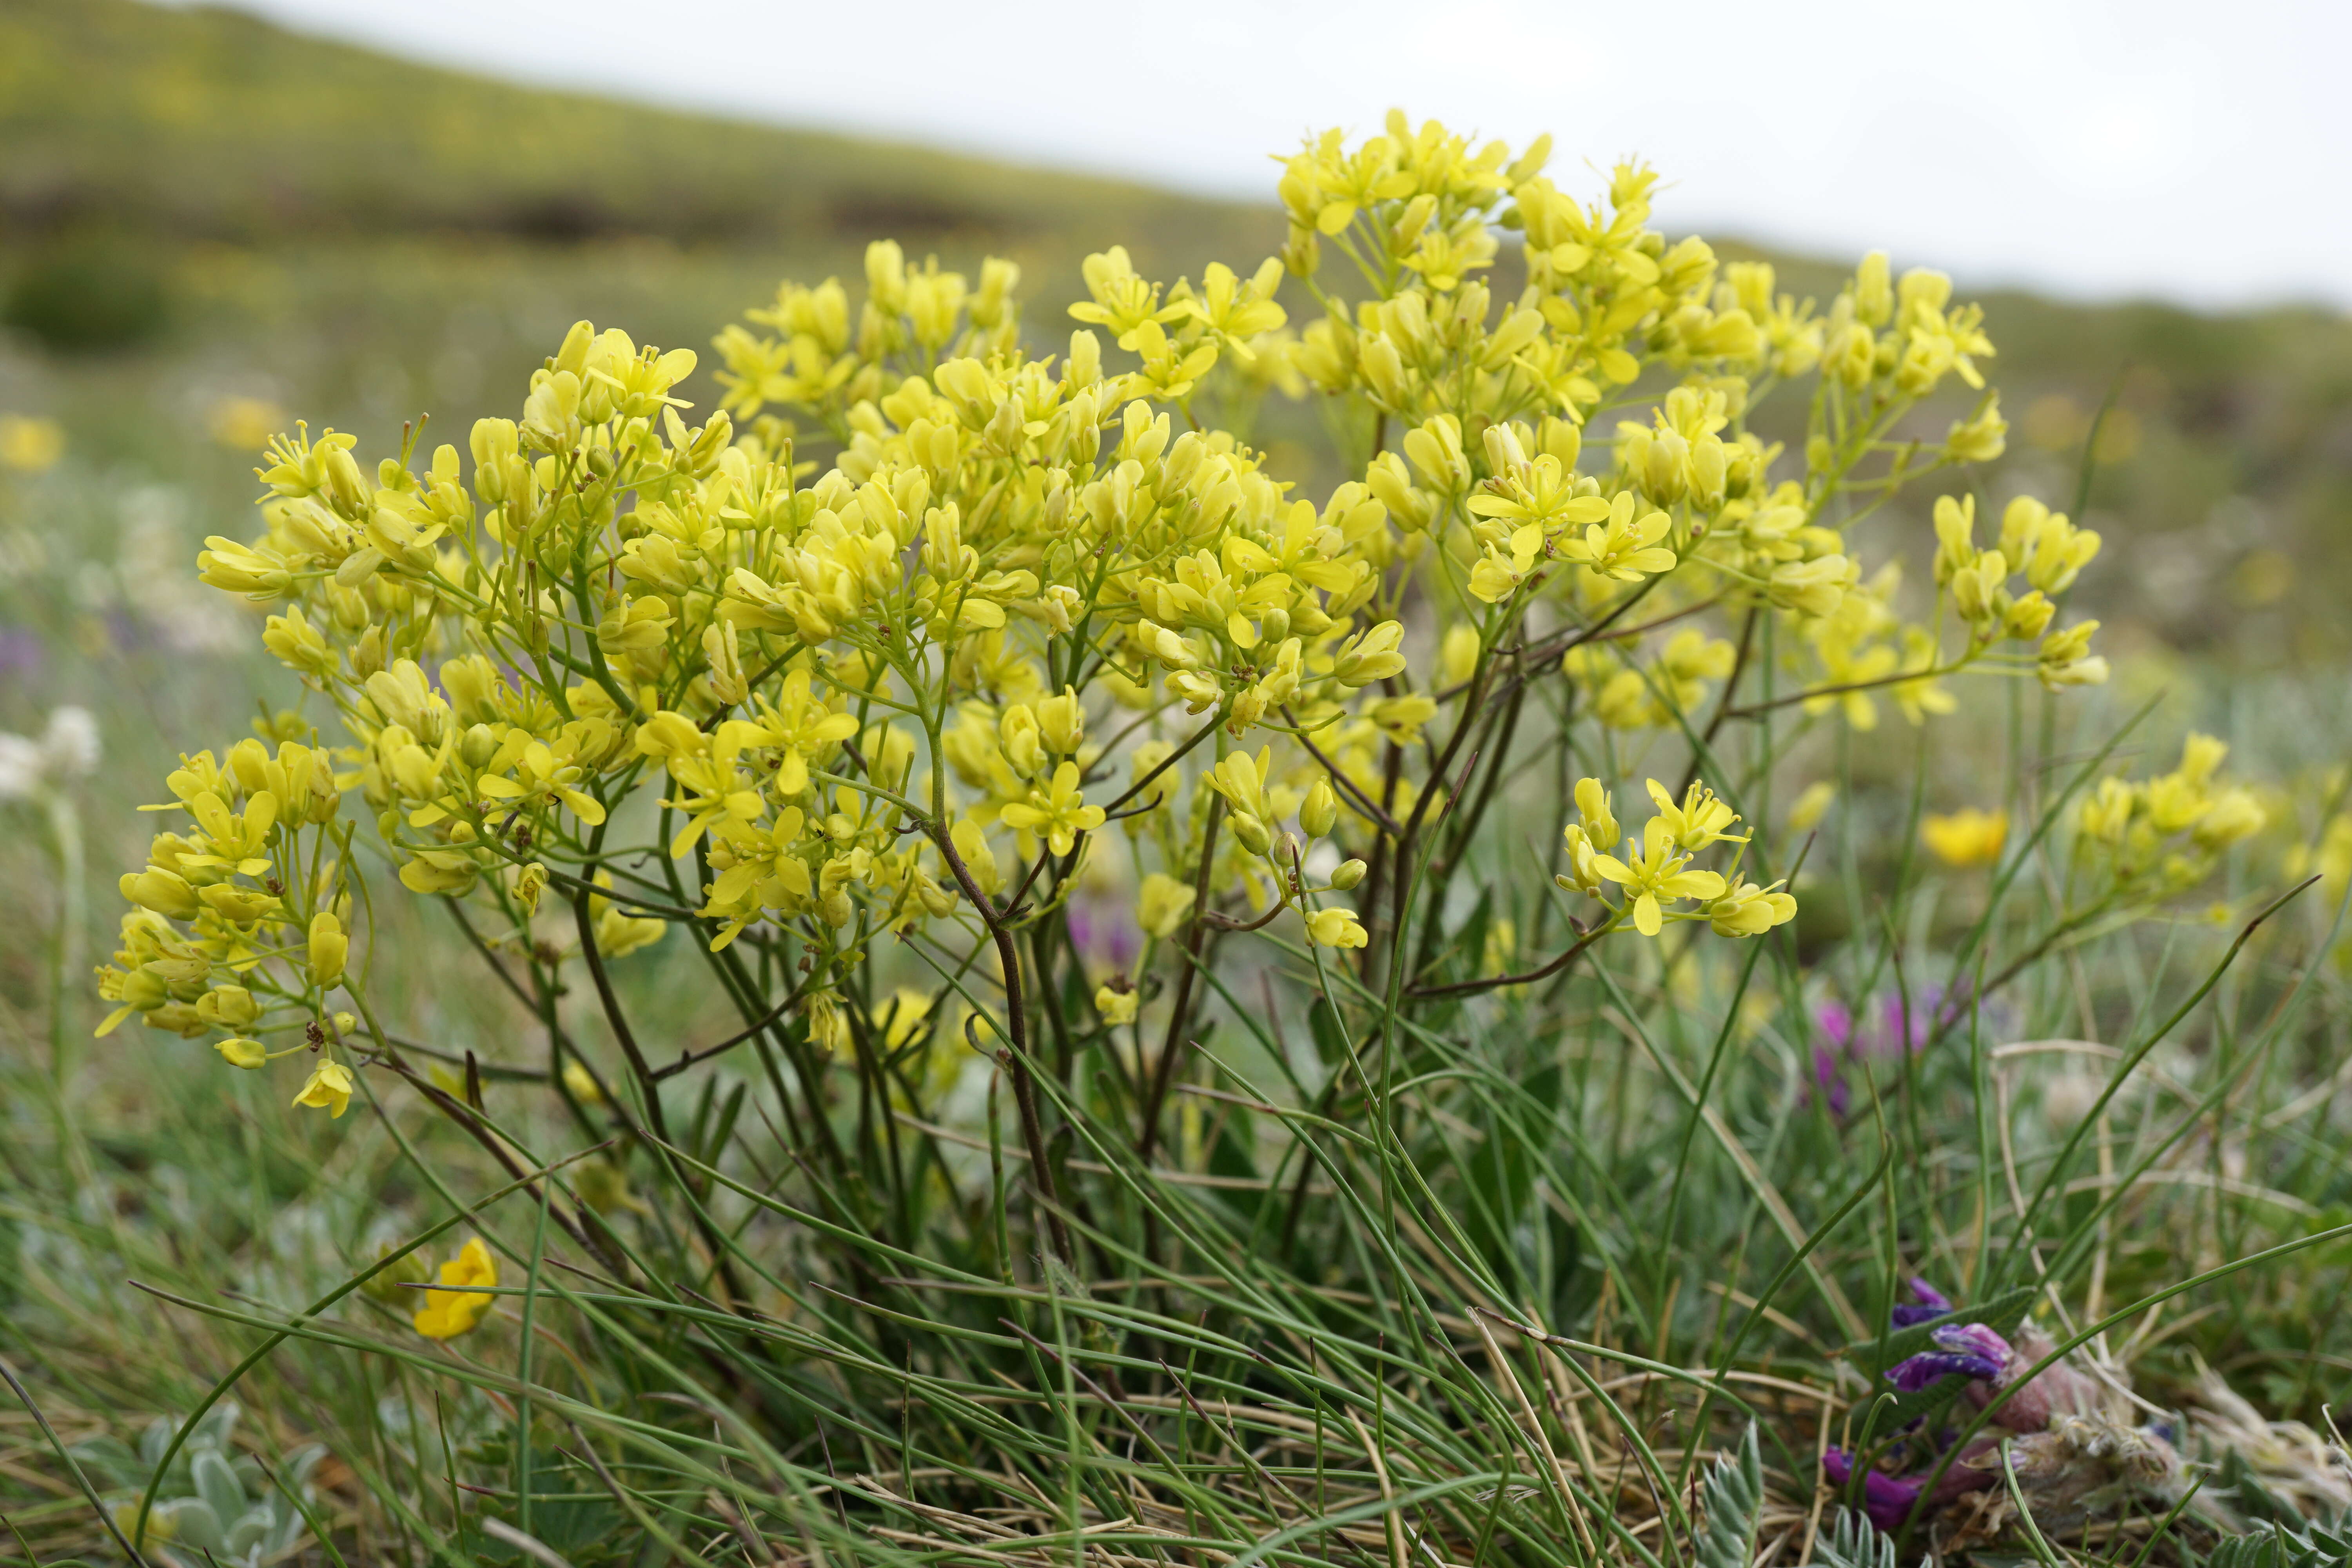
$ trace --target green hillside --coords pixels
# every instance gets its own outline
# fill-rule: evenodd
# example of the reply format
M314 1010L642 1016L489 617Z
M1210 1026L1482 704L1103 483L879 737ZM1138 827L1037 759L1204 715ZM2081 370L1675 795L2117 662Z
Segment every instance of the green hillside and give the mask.
M917 238L954 232L1015 239L1087 226L1149 235L1263 227L1264 216L1243 206L1179 197L1137 186L836 136L746 124L509 85L304 37L224 8L163 9L124 0L0 0L0 219L22 234L93 221L172 235L255 243L301 235L490 234L558 242L619 234L657 235L681 243L756 243L836 229L887 230Z

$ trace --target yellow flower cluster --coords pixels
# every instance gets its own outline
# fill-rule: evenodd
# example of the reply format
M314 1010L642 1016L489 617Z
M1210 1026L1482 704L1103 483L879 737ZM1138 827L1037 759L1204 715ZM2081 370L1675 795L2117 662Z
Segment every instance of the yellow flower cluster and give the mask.
M2138 783L2105 776L2080 806L2077 816L2079 852L2105 872L2119 894L2161 899L2203 882L2224 850L2263 829L2269 816L2251 788L2216 782L2228 745L2211 736L2193 733L2187 738L2180 763L2171 772Z
M1401 116L1358 145L1329 132L1287 161L1279 186L1291 233L1279 257L1166 284L1116 246L1086 259L1076 329L1048 353L1021 331L1015 266L990 259L974 281L882 242L867 250L862 288L793 285L716 340L723 405L697 425L676 391L698 362L581 322L532 377L518 419L482 418L465 442L361 460L353 436L302 429L268 446L258 536L207 541L204 581L270 608L262 641L333 711L333 740L305 724L189 760L171 785L185 820L122 885L135 909L102 987L117 1011L189 1034L216 1031L239 1066L300 1050L316 1058L301 1102L340 1110L353 1089L339 985L367 1011L346 956L355 873L341 798L355 793L409 892L457 900L520 942L548 896L572 906L578 954L600 964L683 924L725 964L732 943L791 943L798 1017L827 1046L848 1037L841 988L883 932L960 957L1062 912L1110 823L1125 837L1145 954L1096 994L1105 1020L1133 1022L1153 945L1244 926L1341 952L1385 939L1379 909L1339 901L1374 869L1390 879L1457 784L1444 765L1502 682L1565 678L1608 728L1675 727L1765 658L1795 700L1866 728L1882 689L1916 721L1953 705L1939 680L1973 667L2074 686L2103 678L2087 622L2055 628L2055 606L2099 540L2026 500L2010 506L1996 549L1971 542L1972 500L1938 504L1935 609L1905 621L1892 567L1867 580L1846 531L1917 478L1998 455L2005 429L1989 392L1937 442L1900 433L1949 381L1978 388L1991 345L1944 278L1866 258L1826 309L1777 291L1773 272L1652 227L1653 172L1627 163L1588 202L1545 174L1549 147L1483 146ZM1724 938L1752 937L1792 917L1790 895L1691 861L1735 837L1730 807L1696 785L1622 843L1602 784L1583 782L1562 884L1601 900L1608 931L1702 920ZM1347 482L1306 495L1250 443L1247 415L1268 390L1321 396L1359 443ZM1795 458L1749 428L1749 413L1785 381L1809 412ZM1503 298L1487 280L1514 234L1525 284ZM1283 292L1315 308L1294 334Z

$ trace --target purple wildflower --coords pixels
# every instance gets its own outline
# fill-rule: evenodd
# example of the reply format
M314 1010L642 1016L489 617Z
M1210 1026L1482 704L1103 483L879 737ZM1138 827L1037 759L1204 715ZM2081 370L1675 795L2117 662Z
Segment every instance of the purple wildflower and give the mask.
M1842 1121L1847 1113L1850 1099L1848 1088L1844 1081L1838 1058L1827 1047L1816 1047L1811 1054L1816 1089L1833 1118Z
M1908 1328L1950 1314L1954 1310L1952 1302L1922 1278L1915 1277L1907 1282L1911 1292L1916 1299L1916 1304L1897 1304L1892 1309L1891 1321L1895 1329Z
M39 682L46 662L46 649L38 633L21 627L0 627L0 675L21 676L28 687Z
M1941 1348L1907 1358L1888 1370L1886 1376L1904 1394L1925 1390L1947 1375L1958 1374L1973 1380L1996 1382L2007 1367L2011 1347L1997 1332L1980 1324L1946 1324L1931 1330L1930 1339Z
M1873 1468L1864 1474L1864 1511L1879 1530L1889 1532L1898 1530L1917 1502L1924 1486L1924 1479L1901 1479ZM1832 1483L1842 1488L1850 1484L1853 1474L1853 1458L1843 1450L1833 1447L1827 1449L1822 1459L1824 1472Z

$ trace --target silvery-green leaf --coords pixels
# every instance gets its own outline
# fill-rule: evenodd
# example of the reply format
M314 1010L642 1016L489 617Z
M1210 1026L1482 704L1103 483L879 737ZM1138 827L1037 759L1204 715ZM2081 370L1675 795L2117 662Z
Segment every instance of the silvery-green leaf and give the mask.
M190 1442L217 1448L226 1448L235 1426L241 1415L241 1406L234 1400L223 1399L206 1411L191 1434Z
M246 1557L267 1540L275 1521L273 1515L266 1506L247 1510L226 1533L226 1551L230 1556Z
M175 1432L175 1424L166 1417L158 1417L147 1426L140 1437L139 1450L142 1471L151 1475L159 1464Z
M205 1502L196 1498L181 1498L169 1504L173 1540L194 1551L211 1550L216 1552L224 1546L224 1532L217 1515Z
M249 1507L246 1492L228 1463L216 1450L207 1448L194 1456L191 1462L191 1476L196 1493L221 1521L236 1520Z
M313 1443L305 1445L292 1452L280 1472L288 1485L299 1489L306 1485L310 1477L328 1451L323 1445Z

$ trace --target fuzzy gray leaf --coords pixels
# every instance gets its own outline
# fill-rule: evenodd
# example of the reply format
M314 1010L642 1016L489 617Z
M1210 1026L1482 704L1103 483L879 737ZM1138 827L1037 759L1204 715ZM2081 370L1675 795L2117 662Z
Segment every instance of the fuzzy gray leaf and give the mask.
M1811 1562L1818 1568L1895 1568L1895 1556L1893 1540L1878 1531L1866 1516L1856 1510L1840 1508L1829 1533L1816 1540Z
M1704 1518L1694 1552L1697 1568L1748 1568L1753 1560L1764 1500L1763 1477L1756 1429L1751 1423L1736 1455L1720 1457L1705 1482Z

